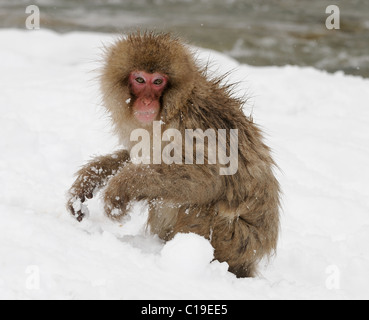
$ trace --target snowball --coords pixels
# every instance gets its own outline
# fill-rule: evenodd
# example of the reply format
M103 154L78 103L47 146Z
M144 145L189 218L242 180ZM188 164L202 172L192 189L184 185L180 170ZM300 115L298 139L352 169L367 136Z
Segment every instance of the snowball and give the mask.
M198 275L202 274L214 258L214 249L208 240L196 234L177 234L174 239L168 242L163 248L161 252L161 262L166 270L177 273L177 274Z

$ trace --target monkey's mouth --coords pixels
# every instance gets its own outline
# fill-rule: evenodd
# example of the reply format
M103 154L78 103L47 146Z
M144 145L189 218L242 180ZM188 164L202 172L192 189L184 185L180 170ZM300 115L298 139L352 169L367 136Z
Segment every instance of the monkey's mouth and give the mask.
M157 117L158 113L158 111L155 107L155 109L144 111L135 111L134 114L135 118L141 123L145 124L149 124L153 122Z

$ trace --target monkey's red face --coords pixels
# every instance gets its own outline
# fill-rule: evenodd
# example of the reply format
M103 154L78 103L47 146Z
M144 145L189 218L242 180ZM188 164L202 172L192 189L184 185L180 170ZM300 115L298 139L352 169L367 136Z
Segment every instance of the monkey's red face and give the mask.
M158 119L160 112L161 104L160 100L164 90L168 84L168 80L167 76L157 73L152 74L141 71L135 71L130 74L129 81L130 89L132 94L135 98L133 104L133 114L136 120L143 124L147 125Z

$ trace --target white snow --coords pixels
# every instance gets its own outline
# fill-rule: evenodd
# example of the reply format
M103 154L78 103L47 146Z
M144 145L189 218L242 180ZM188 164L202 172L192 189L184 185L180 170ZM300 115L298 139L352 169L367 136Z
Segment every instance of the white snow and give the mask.
M310 68L300 68L291 66L258 68L242 65L219 53L198 49L199 59L211 60L215 75L234 70L229 81L243 81L237 87L238 94L250 97L244 113L251 114L266 134L266 141L273 148L276 161L281 168L276 172L283 188L282 230L277 255L268 263L263 261L261 277L253 279L237 279L228 272L226 263L212 262L212 248L206 240L196 235L177 235L174 240L166 244L145 232L147 209L142 203L135 204L130 215L121 224L108 220L103 213L103 205L99 197L89 203L90 217L81 224L71 218L65 209L66 193L73 181L73 173L92 156L112 152L117 148L117 140L111 133L108 117L101 106L97 78L102 44L112 43L114 36L101 34L75 33L60 35L47 30L35 31L0 30L0 136L0 298L15 299L311 299L369 299L369 169L369 80L340 74L330 74Z

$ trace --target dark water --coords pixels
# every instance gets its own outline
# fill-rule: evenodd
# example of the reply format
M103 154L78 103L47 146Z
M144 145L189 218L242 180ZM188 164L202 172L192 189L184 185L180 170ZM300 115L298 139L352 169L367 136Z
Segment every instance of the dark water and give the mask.
M66 0L40 0L36 1L14 0L0 0L0 28L25 28L25 7L32 4L38 5L41 11L41 28L53 29L62 32L76 31L80 30L106 32L123 32L137 28L173 31L184 37L196 45L221 51L244 63L257 66L290 64L304 66L312 66L332 72L342 69L345 73L369 77L369 0L209 0L90 0L86 1ZM326 7L333 4L338 5L341 12L341 30L327 30L325 23L327 16Z

